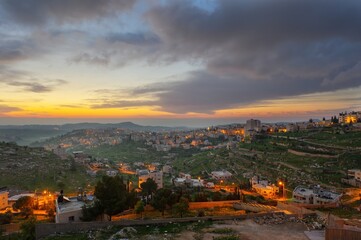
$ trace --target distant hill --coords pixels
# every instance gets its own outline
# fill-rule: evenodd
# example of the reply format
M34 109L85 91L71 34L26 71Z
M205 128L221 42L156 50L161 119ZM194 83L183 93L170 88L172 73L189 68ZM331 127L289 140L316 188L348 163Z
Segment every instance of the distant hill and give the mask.
M0 142L0 186L6 186L12 189L26 190L30 191L47 189L53 191L58 191L63 188L66 192L75 192L78 187L85 187L87 184L92 183L96 180L87 175L85 167L77 164L70 158L61 159L52 152L46 151L42 148L33 148L25 146L19 146L14 143L4 143Z
M182 130L186 130L189 128L185 127L175 127L153 126L144 126L132 123L133 122L123 122L121 123L105 123L107 124L99 123L85 123L67 124L59 126L59 129L68 131L84 129L94 129L115 128L120 128L132 130L137 131L151 131L158 132L165 131Z
M22 129L41 130L51 130L70 131L84 129L91 129L114 128L121 128L133 130L146 131L163 131L182 130L186 130L190 128L184 127L175 127L153 126L144 126L132 123L133 122L111 123L91 123L85 122L83 123L79 123L59 125L0 125L0 130L5 129L24 130Z
M43 141L50 138L62 135L75 130L88 129L97 129L118 128L127 129L135 131L148 131L155 132L170 131L174 131L189 130L185 127L174 127L152 126L144 126L135 124L131 122L123 122L121 123L81 123L58 125L0 125L0 141L11 142L15 142L20 145L28 145L34 142L39 141Z

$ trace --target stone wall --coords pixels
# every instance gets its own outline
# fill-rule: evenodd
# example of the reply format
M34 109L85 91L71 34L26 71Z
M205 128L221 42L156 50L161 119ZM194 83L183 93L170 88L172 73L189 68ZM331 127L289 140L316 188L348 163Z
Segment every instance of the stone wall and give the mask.
M249 214L230 216L214 216L198 217L176 218L157 219L149 220L126 220L116 221L108 222L110 221L96 222L86 222L62 223L58 224L52 223L47 223L37 224L35 229L36 233L36 239L40 239L49 235L57 233L73 233L104 228L111 226L139 226L143 225L166 224L172 222L195 222L201 220L207 221L208 220L214 221L231 220L237 219L241 220L248 219L261 216L272 215L272 213L261 213L257 214Z

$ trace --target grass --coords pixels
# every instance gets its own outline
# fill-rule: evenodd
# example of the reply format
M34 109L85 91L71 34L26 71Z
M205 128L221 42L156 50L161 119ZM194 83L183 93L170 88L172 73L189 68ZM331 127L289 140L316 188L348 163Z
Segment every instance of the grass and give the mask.
M229 234L234 232L234 230L230 228L217 228L215 230L214 228L211 232L213 233L220 234Z
M236 235L230 235L228 236L221 236L213 237L213 240L241 240L240 236Z
M94 180L86 175L85 170L83 166L76 165L75 171L71 171L71 159L61 159L53 153L44 150L40 148L34 148L19 146L12 143L0 143L0 186L7 186L10 188L26 190L40 190L47 189L53 191L59 191L62 187L66 191L75 191L79 187L83 187Z
M357 211L355 208L348 206L340 206L342 207L327 209L317 209L323 212L330 213L337 216L341 218L354 219L361 219L361 212Z
M18 143L20 145L28 145L34 142L38 141L42 141L48 138L58 136L65 133L65 131L58 130L44 129L0 129L0 141L10 141Z
M45 240L87 240L88 238L86 234L84 233L80 234L71 234L55 236L50 236L43 239Z
M142 142L127 141L120 144L112 145L101 145L90 148L80 147L71 150L82 150L87 153L95 157L107 158L115 162L125 162L129 163L136 162L146 162L150 163L152 162L161 161L163 156L167 155L167 153L161 152L157 152L154 148L150 147L146 147ZM148 150L142 151L137 148L144 148Z
M150 235L155 235L167 234L171 235L174 234L178 234L184 231L191 231L198 232L205 228L209 227L213 224L212 221L198 221L200 222L172 223L155 225L137 226L133 227L137 232L132 235L134 236L129 238L134 239L138 239L143 236ZM88 233L80 233L76 234L67 234L55 236L49 236L43 239L45 240L84 240L88 239ZM123 227L114 226L109 229L104 229L92 232L92 235L95 236L95 239L109 239L109 237L121 230Z

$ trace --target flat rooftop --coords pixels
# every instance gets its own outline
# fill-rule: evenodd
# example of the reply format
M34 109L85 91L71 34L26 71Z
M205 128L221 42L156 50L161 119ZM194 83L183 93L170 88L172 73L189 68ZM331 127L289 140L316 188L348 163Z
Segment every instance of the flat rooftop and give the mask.
M70 201L66 201L59 203L57 203L58 209L60 213L70 212L74 211L79 210L86 204L82 201L78 201L76 198L74 199L71 198Z
M330 199L331 200L339 198L342 195L335 192L329 191L328 190L317 187L311 188L300 186L299 186L294 189L294 193L307 196L313 195L318 198L326 199Z
M299 186L294 189L294 193L302 195L306 195L308 196L314 194L314 193L313 189L307 188L308 187Z

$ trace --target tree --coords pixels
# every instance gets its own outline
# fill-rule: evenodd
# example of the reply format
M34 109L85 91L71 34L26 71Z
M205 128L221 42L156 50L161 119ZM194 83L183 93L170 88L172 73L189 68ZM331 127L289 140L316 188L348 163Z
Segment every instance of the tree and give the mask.
M112 216L121 212L128 208L127 203L127 195L126 186L123 182L122 178L118 176L112 177L107 176L103 176L101 181L97 183L94 194L97 198L103 210L109 217L110 222Z
M27 220L28 221L23 222L20 226L21 234L21 239L26 240L35 240L35 230L36 218L34 217L32 217Z
M2 214L0 214L0 225L4 224L8 224L11 223L13 217L13 213L12 215L11 211L7 211L6 213Z
M208 198L207 194L206 194L203 192L198 192L200 193L195 194L194 198L194 202L207 202L208 200Z
M183 197L181 198L180 199L179 203L174 204L173 209L173 211L177 214L179 214L182 219L184 213L186 213L189 209L189 200L187 198L183 198Z
M138 200L137 195L138 194L134 191L130 191L132 192L128 192L127 195L127 206L131 208L135 208L134 207L136 204Z
M23 196L18 199L13 206L14 209L16 209L20 210L25 217L26 218L28 218L31 214L32 216L33 210L33 198L29 196Z
M152 199L151 204L154 208L161 212L162 212L162 216L164 216L164 212L168 205L169 206L171 207L175 202L175 198L172 196L172 192L170 189L166 189L162 188L157 190Z
M151 195L152 197L152 195L157 189L157 185L155 181L153 179L149 178L145 181L147 182L143 182L140 186L142 190L143 195L147 195L147 196Z
M137 202L135 206L135 211L136 213L141 215L141 219L142 218L142 214L144 211L145 210L143 200L142 202L141 200Z
M70 161L71 165L70 163L70 170L74 172L77 170L76 167L76 163L74 158L71 158Z
M99 200L95 200L92 205L84 205L82 208L82 215L81 220L84 221L92 221L96 220L98 216L103 214L104 210Z
M222 194L218 191L219 192L214 192L212 198L213 201L221 201L222 199Z

